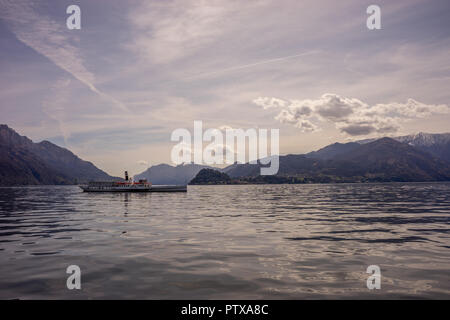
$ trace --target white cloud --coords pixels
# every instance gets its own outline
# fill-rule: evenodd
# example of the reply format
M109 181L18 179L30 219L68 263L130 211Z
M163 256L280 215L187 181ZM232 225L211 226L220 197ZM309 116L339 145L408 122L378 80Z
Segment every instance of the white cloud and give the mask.
M286 101L281 99L276 98L260 97L252 101L256 104L261 106L265 109L276 108L281 107L285 107L286 105Z
M336 94L327 93L322 95L319 99L312 100L308 99L302 100L285 100L277 98L260 97L252 101L264 109L281 109L274 118L282 123L291 124L305 132L314 132L320 130L319 124L327 122L334 123L337 129L346 134L351 136L366 135L374 133L381 134L393 133L400 129L402 122L412 119L423 118L435 114L449 114L450 110L449 106L444 104L436 105L422 103L412 99L408 99L406 103L400 103L396 102L383 104L378 104L371 106L355 98L342 97Z

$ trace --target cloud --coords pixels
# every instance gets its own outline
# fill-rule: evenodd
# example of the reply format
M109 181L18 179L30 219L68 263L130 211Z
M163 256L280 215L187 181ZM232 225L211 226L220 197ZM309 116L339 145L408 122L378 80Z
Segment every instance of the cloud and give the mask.
M230 9L217 1L183 1L163 2L145 2L130 13L130 21L136 30L139 36L135 37L134 41L132 45L139 53L157 63L164 63L172 61L191 53L212 41L222 32L221 22L225 17Z
M42 111L46 114L52 119L56 121L59 129L61 133L66 147L69 146L68 141L70 135L70 131L65 124L65 120L66 114L63 106L66 105L69 99L69 95L68 88L71 83L71 79L62 78L57 81L49 90L51 94L42 101Z
M256 8L267 6L267 1L262 0L247 2L241 2L217 0L174 0L170 1L145 1L130 10L129 19L135 35L127 46L143 58L157 64L165 64L191 57L194 53L203 52L218 42L225 41L231 32L240 27L233 23L245 12L253 12ZM240 65L229 69L239 69L251 66L252 65ZM196 74L194 77L210 74L210 72ZM229 70L211 71L212 74ZM265 61L256 64L269 62ZM284 57L280 60L290 57Z
M268 109L281 107L285 107L287 103L286 101L281 99L275 98L264 97L260 97L252 101L254 102L254 103L261 106L265 109Z
M47 58L57 66L67 72L101 97L111 102L117 107L125 111L129 109L121 102L100 90L94 85L95 77L93 73L86 69L79 47L73 44L80 40L73 35L69 36L66 31L64 22L57 22L46 16L39 14L35 8L37 5L25 0L16 0L12 1L0 0L1 9L0 12L0 18L5 21L18 40L36 51Z
M224 131L228 130L232 130L233 128L231 126L225 125L221 125L223 126L219 126L219 130Z
M449 106L444 104L437 105L421 103L413 99L408 99L406 103L400 103L396 102L390 103L370 105L356 98L349 98L330 93L325 93L318 99L312 100L308 99L302 100L286 100L277 98L261 97L253 100L253 103L265 109L281 109L274 118L282 123L291 124L305 132L315 132L320 130L319 124L327 122L334 123L337 129L346 134L352 136L366 135L374 133L381 134L393 133L399 130L402 122L412 119L424 118L433 114L449 114L450 110Z
M149 162L144 160L138 160L137 163L142 166L148 167L149 166Z

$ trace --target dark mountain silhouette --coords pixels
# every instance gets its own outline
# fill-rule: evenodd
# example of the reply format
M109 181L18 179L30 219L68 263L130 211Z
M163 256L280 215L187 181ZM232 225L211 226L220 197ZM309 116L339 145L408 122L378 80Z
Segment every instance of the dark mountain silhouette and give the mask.
M159 164L149 168L145 171L141 173L134 176L135 179L146 179L154 184L168 184L183 185L189 183L197 174L201 170L205 168L212 168L207 166L195 164L185 164L176 166L172 166L167 164Z
M116 179L96 167L90 162L81 159L67 149L58 146L47 141L36 143L24 136L21 136L6 125L0 125L0 185L52 184L69 184L85 182L91 180L107 180Z
M450 162L450 133L437 134L421 133L405 136L397 137L394 139L400 142L406 143L414 147L432 154L435 156L447 161Z
M225 173L212 169L201 169L194 179L191 180L189 184L195 185L198 184L227 184L231 182L231 180L229 176Z
M449 153L450 134L421 134L416 135L346 143L336 143L305 155L290 155L280 156L279 172L274 176L260 176L260 164L242 164L236 163L223 169L215 169L219 174L225 173L231 180L210 171L205 171L193 182L205 183L276 183L341 182L400 181L450 181L450 162L445 160ZM6 125L0 125L0 185L53 184L69 184L85 182L91 180L110 180L115 179L89 162L81 159L68 150L47 141L35 143L26 137L20 135ZM154 184L185 184L192 180L203 169L214 169L207 166L192 164L174 166L161 164L151 167L134 178L146 178Z
M405 143L402 143L390 138L384 138L362 145L349 153L343 153L337 156L333 159L335 163L344 162L348 163L354 173L370 177L373 176L385 181L435 181L450 180L450 164L430 154Z
M416 134L404 136L392 137L396 141L405 143L418 149L431 154L443 160L450 162L450 133L436 134L432 134L420 132ZM350 152L361 144L365 144L376 141L378 139L367 139L354 142L344 143L337 143L331 144L319 150L311 152L306 154L307 157L325 160L332 159L340 154Z
M14 147L0 145L0 185L19 185L54 184L66 184L70 183L69 177L53 170L32 152L23 147Z
M318 159L310 158L304 155L297 155L289 154L291 155L280 156L280 163L279 170L277 175L288 175L307 174L318 170L323 167L324 161ZM247 164L239 164L235 165L231 168L227 167L223 171L233 178L251 176L258 176L260 172L261 165L257 164Z
M408 144L416 148L429 153L443 160L450 162L450 133L434 134L419 132L420 133L404 136L392 137L394 140ZM363 144L375 141L377 139L367 139L363 140L355 141L360 144Z
M239 178L242 183L291 183L314 182L359 182L382 181L445 181L450 180L450 164L445 161L405 143L402 143L390 138L384 138L363 144L354 143L344 144L334 144L321 149L316 152L305 155L292 155L280 156L280 166L276 178L272 176L260 176L260 164L239 164L228 167L223 170L233 179ZM317 158L311 157L315 154Z
M360 146L360 144L355 142L351 142L349 143L344 143L346 144L339 143L335 143L327 146L316 151L311 152L307 154L305 154L306 157L319 159L326 160L332 159L338 155L345 153L352 152L352 151Z

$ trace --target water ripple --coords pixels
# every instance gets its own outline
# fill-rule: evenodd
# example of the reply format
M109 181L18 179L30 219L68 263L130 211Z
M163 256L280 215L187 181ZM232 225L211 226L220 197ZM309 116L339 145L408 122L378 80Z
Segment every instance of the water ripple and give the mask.
M228 299L293 298L450 298L450 183L392 183L384 184L214 186L190 186L187 194L88 194L72 186L56 186L0 188L0 299L27 298L114 298L196 299L209 298ZM66 267L72 264L79 265L82 271L82 291L75 292L65 289ZM366 267L372 264L379 265L382 271L382 289L376 293L366 289Z

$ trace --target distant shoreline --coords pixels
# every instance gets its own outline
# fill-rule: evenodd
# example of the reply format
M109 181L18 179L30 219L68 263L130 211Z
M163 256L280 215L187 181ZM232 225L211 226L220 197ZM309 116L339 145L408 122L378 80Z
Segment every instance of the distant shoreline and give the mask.
M450 180L438 180L434 181L369 181L347 182L349 181L343 182L316 182L294 183L220 183L188 184L190 186L222 186L245 185L329 185L336 184L334 185L355 184L375 184L398 183L450 183Z
M240 183L218 184L188 184L188 186L243 186L247 185L251 186L264 185L351 185L362 184L366 185L375 184L441 184L450 183L450 180L443 181L396 181L374 182L375 181L367 182L331 182L323 183L318 182L310 183ZM71 184L59 185L14 185L8 186L0 185L0 189L14 188L35 187L77 187L78 185Z

